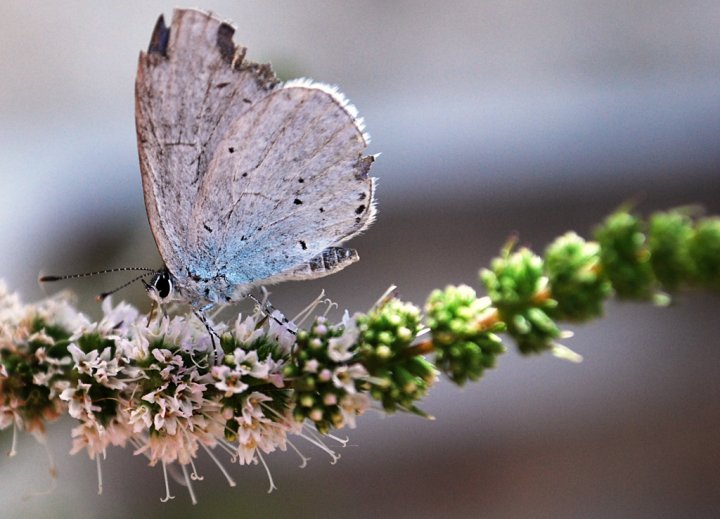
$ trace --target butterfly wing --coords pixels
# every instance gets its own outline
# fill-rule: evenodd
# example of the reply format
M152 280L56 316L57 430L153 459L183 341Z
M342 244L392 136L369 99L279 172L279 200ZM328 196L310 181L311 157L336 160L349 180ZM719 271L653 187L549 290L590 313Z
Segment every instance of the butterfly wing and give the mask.
M163 260L173 274L180 277L189 260L188 230L192 209L212 158L211 154L233 123L258 100L267 95L278 83L269 65L258 65L244 60L245 50L232 42L233 28L208 14L197 10L175 10L171 26L167 28L162 15L158 20L147 52L140 53L136 85L136 125L141 172L146 208L151 229Z
M356 252L337 246L368 226L374 217L373 180L367 173L374 158L361 155L368 144L355 110L332 88L302 80L280 86L269 67L244 61L245 50L232 42L233 28L200 10L176 10L169 29L160 17L147 53L141 53L136 84L136 118L142 179L149 221L161 256L190 300L229 298L230 290L287 279L304 279L329 274L358 259Z
M189 236L191 247L196 253L194 264L203 266L196 274L203 278L222 274L234 285L251 285L261 280L265 283L289 279L305 279L327 274L357 259L357 254L324 255L326 268L309 268L308 264L323 257L323 252L342 243L368 226L374 217L373 191L375 181L367 175L374 157L362 156L368 141L354 110L340 94L326 86L300 80L275 90L257 102L233 124L218 145L203 181L192 213Z

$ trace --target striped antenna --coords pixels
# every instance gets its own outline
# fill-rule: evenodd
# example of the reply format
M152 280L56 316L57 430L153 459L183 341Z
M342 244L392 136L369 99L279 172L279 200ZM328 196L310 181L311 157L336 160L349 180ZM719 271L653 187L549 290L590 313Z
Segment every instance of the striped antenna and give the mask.
M146 272L134 278L120 286L112 290L102 293L97 296L97 300L100 302L109 296L136 282L141 279L148 275L148 272ZM146 285L147 289L147 283L143 283Z
M143 271L147 273L154 272L158 270L144 267L118 267L120 268L115 268L98 271L83 273L64 275L48 275L39 277L39 282L43 283L46 282L53 282L62 280L82 278L117 272L134 271Z
M142 267L118 267L120 268L115 268L98 271L83 273L64 275L55 275L39 276L39 283L49 282L53 282L62 280L75 279L87 277L118 272L140 271L144 273L135 277L129 281L114 289L100 294L96 297L98 301L102 301L110 295L115 293L122 289L152 273L157 272L157 269Z

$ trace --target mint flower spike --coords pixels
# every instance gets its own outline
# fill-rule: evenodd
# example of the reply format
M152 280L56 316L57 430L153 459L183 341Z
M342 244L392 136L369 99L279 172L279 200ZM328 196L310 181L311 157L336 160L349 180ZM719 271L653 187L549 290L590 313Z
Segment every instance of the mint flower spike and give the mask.
M207 453L232 487L237 484L223 463L228 459L238 465L261 464L267 474L270 492L276 488L265 456L291 447L304 467L308 459L294 442L299 437L326 453L333 464L341 457L326 442L347 443L333 434L335 429L356 427L357 418L371 407L385 413L405 411L429 418L418 405L442 372L457 385L479 380L505 350L500 335L507 332L523 354L548 352L559 358L576 362L582 357L557 341L570 337L556 324L562 320L580 322L602 315L603 301L614 292L619 298L657 302L667 292L688 287L720 290L720 217L698 218L696 211L681 209L655 213L647 221L624 210L612 214L596 231L597 241L587 241L571 232L557 238L540 256L511 242L480 276L488 295L480 298L468 285L448 286L429 295L423 315L419 307L400 300L392 286L367 313L345 313L339 322L332 322L327 313L335 305L320 294L289 324L276 310L271 318L262 310L213 327L222 336L216 350L204 325L191 314L149 318L130 305L104 300L101 319L94 323L77 311L68 296L55 296L27 306L0 281L0 429L14 428L10 454L15 456L17 431L30 431L44 447L47 426L65 414L74 419L71 453L86 452L98 465L98 491L102 493L102 461L110 447L128 447L161 469L165 480L165 501L173 498L167 467L178 465L191 501L196 503L193 482L202 479L195 466L196 457Z

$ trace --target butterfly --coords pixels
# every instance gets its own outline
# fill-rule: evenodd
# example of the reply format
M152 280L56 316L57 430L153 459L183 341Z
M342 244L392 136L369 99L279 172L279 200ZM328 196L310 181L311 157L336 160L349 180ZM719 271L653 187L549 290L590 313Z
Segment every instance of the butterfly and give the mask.
M375 217L375 179L368 174L375 157L363 154L370 140L354 107L335 88L303 79L280 83L268 64L256 64L245 59L246 49L233 43L233 26L203 11L176 9L169 27L160 15L147 51L140 54L135 88L137 141L144 198L150 227L165 266L146 285L150 295L158 304L176 300L190 304L197 312L245 298L253 288L284 281L312 279L335 273L360 259L356 251L341 245L368 227Z

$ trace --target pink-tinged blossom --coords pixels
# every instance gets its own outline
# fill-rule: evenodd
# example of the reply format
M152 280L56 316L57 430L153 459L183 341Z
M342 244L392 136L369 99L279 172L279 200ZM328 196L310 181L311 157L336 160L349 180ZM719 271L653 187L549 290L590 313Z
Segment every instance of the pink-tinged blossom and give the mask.
M264 403L273 400L268 396L258 392L252 392L247 398L240 416L234 417L238 424L237 439L237 447L238 463L247 464L256 462L256 453L258 449L264 453L270 453L277 449L285 450L289 430L284 420L279 421L268 418L265 414Z
M350 428L356 428L356 418L364 413L370 406L370 399L368 395L363 393L346 394L340 401L340 407L344 421L344 425L346 425Z
M355 382L363 379L368 376L367 370L360 364L356 363L348 366L340 366L334 369L332 379L334 386L345 391L349 394L354 394L356 391Z
M213 366L211 370L214 381L215 388L222 392L226 398L235 394L239 394L245 391L249 386L245 383L241 381L242 374L236 370L226 365L219 366Z

